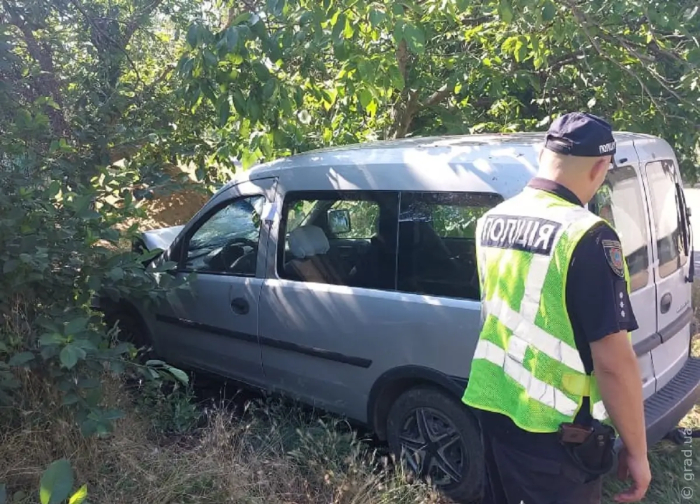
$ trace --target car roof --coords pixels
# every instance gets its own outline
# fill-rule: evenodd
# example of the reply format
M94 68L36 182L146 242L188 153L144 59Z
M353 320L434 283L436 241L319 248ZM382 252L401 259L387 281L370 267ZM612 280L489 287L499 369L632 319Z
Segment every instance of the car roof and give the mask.
M511 133L421 137L345 145L314 150L265 163L238 174L226 187L247 180L253 181L278 176L285 179L285 190L342 189L381 190L464 190L478 192L493 192L508 196L517 193L537 171L537 159L546 133ZM649 135L626 132L614 132L618 150L616 157L634 150L634 141L657 139Z

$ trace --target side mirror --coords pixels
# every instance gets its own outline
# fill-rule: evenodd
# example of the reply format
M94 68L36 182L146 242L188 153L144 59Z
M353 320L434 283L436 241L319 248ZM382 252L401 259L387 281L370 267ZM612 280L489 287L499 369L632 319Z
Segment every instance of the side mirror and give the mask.
M328 216L328 224L330 232L335 235L342 235L350 232L352 228L350 214L347 209L334 209L328 211L327 218Z

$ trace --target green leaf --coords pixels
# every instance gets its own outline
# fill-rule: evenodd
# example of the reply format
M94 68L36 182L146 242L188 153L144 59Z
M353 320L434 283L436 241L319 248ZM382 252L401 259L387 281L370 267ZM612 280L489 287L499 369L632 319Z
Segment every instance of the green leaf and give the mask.
M7 494L6 485L4 484L0 484L0 504L6 504L7 502Z
M179 381L186 386L189 382L189 378L187 374L183 371L177 368L170 366L166 366L166 369Z
M499 16L505 23L510 24L512 21L514 16L512 8L511 0L500 0L498 8L498 12Z
M347 16L344 14L340 14L336 20L336 22L333 27L332 32L332 38L336 43L341 41L343 37L343 33L344 33L347 22Z
M203 52L203 56L205 63L209 66L214 67L218 65L218 59L210 50L206 49Z
M67 393L63 399L62 404L66 406L74 404L80 401L80 397L77 394L73 393Z
M372 64L367 59L363 58L357 62L357 68L360 76L363 81L367 82L371 82L374 77L374 69Z
M359 96L362 107L366 109L368 106L372 101L373 97L371 91L365 88L361 91Z
M240 90L237 89L232 92L232 98L234 106L238 114L244 116L246 112L246 102L245 98Z
M227 29L226 36L226 46L229 51L233 51L237 46L239 38L238 26L232 26Z
M245 23L249 21L253 16L254 15L250 12L244 12L235 18L232 24L235 25L240 25Z
M346 21L345 27L343 31L343 35L345 39L350 39L354 35L354 31L355 31L352 23L348 21Z
M18 367L22 366L35 359L35 355L31 352L22 352L12 356L8 361L8 365L14 367Z
M46 195L49 199L54 198L59 192L61 188L61 185L59 181L55 180L53 181L52 181L47 190Z
M209 81L205 80L200 83L200 87L204 95L209 99L212 104L216 104L217 100L216 96L212 87Z
M87 489L87 485L83 485L82 487L71 496L69 500L69 504L82 504L87 497L88 493Z
M543 7L542 13L542 17L543 21L548 22L552 21L555 18L557 10L556 6L552 0L546 0Z
M403 35L410 50L414 53L419 55L425 53L425 34L420 28L412 24L405 24L403 31Z
M253 69L257 77L261 82L265 82L270 78L270 74L269 70L266 65L258 61L252 63Z
M80 389L93 389L99 387L101 383L99 379L95 378L80 378L77 383L77 387Z
M64 340L63 336L58 333L44 333L39 339L39 344L42 346L48 346L52 345L61 344Z
M393 86L400 91L404 89L405 85L404 78L399 68L395 66L391 66L389 70L389 75Z
M60 360L62 365L69 370L73 368L77 363L80 358L85 358L86 354L84 350L72 344L67 344L61 351L59 355Z
M218 119L218 123L219 127L224 127L227 123L230 116L230 106L229 97L223 93L219 98L219 102L217 108Z
M18 260L14 259L10 259L3 264L3 272L4 274L8 274L14 271L17 267L20 264Z
M275 80L276 79L270 79L264 84L262 92L263 97L265 100L269 100L273 96L276 89L277 84Z
M250 95L247 104L247 108L248 116L250 117L251 121L256 122L260 120L262 112L261 108L258 102Z
M74 479L73 471L68 460L64 459L60 459L52 462L42 475L40 482L40 498L41 504L58 504L65 500L69 497L73 485Z
M188 30L186 36L186 41L192 48L196 48L199 42L199 26L196 24L192 24Z
M79 317L73 319L68 322L63 333L68 336L82 333L86 328L89 320L83 317Z
M523 42L523 40L518 40L515 46L514 55L516 61L519 62L523 61L527 56L527 51L528 49L526 43Z
M378 28L386 19L386 12L372 8L369 13L369 20L371 24L374 28Z
M257 155L247 148L243 153L241 160L241 163L244 169L248 169L255 163L257 159Z
M116 410L108 410L102 413L101 418L102 420L109 421L114 421L119 419L124 418L125 414L122 410L118 410L114 409Z

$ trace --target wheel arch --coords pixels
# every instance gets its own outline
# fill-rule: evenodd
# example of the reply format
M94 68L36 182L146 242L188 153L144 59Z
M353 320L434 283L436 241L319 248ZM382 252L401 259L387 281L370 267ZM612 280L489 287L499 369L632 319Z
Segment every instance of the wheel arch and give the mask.
M122 298L116 301L103 295L99 300L99 306L97 309L102 312L106 324L109 326L113 325L119 317L120 314L127 314L135 318L138 322L145 334L146 339L151 342L153 341L151 330L144 316L134 303L126 299Z
M451 376L431 368L421 366L409 365L394 368L382 374L375 382L369 394L367 417L368 423L380 440L386 440L386 423L390 409L395 400L404 392L414 387L424 385L431 385L441 389L460 400L464 392L467 382L466 378Z

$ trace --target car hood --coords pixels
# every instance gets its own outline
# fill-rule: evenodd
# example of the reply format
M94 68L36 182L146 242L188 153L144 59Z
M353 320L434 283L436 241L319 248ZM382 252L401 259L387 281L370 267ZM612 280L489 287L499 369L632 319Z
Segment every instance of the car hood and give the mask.
M175 226L146 231L142 234L143 242L148 250L159 249L166 250L185 226L181 225L179 226Z

